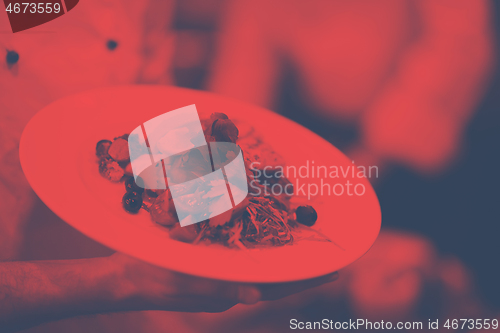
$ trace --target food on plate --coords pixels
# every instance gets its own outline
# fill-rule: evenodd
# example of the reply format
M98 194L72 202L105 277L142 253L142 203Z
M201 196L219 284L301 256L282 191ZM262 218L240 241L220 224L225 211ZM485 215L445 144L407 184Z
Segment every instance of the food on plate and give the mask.
M113 158L115 160L120 162L127 161L129 160L130 156L129 154L128 141L122 138L117 138L117 139L113 141L108 150L108 152L109 156Z
M141 208L143 204L143 200L142 193L133 191L124 194L123 199L122 197L122 202L124 209L131 213L137 213Z
M106 157L108 154L109 147L111 146L112 142L108 140L101 140L97 143L96 148L96 156L100 158L102 157Z
M307 226L311 226L314 225L317 219L317 213L313 207L309 205L305 205L307 206L299 206L296 211L296 218L297 222Z
M125 173L124 169L119 165L117 161L113 160L109 155L100 158L99 165L99 171L101 175L113 182L117 182L121 181Z
M219 244L233 248L250 248L288 245L300 240L332 241L319 231L311 228L316 223L318 216L316 210L311 206L297 206L292 203L290 192L283 192L279 195L273 195L268 187L274 184L292 185L284 176L269 177L262 181L263 169L267 170L266 176L272 175L273 168L284 164L282 157L260 138L252 127L246 124L235 123L223 113L213 113L209 118L201 120L206 142L230 142L238 145L242 150L247 180L249 193L246 198L232 209L216 216L207 218L201 222L182 227L179 222L170 189L145 189L137 184L132 175L129 150L129 145L140 149L137 136L125 134L112 140L102 140L97 143L96 150L100 174L112 182L123 182L125 189L122 201L123 209L132 214L138 214L141 210L147 211L154 222L168 229L171 238L188 243ZM194 148L169 162L177 164L175 170L183 170L180 166L188 165L195 176L200 177L207 173L202 166L207 161L215 164L203 148ZM197 197L190 209L202 211L209 200L215 200L222 196L210 182L197 189L192 195ZM227 149L224 153L226 160L234 159L235 152ZM194 175L181 175L177 177L190 177ZM252 169L256 164L260 170ZM188 199L184 204L191 204ZM177 205L182 204L176 200Z

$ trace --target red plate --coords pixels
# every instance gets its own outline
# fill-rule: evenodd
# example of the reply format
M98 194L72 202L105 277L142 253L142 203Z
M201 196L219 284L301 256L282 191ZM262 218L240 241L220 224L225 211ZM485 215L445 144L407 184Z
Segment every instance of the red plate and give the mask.
M41 110L29 123L23 133L20 149L22 167L31 186L48 207L68 223L86 235L112 248L156 265L188 274L230 281L251 282L277 282L294 281L321 276L343 268L360 257L371 247L380 230L381 214L377 197L366 178L358 178L358 169L352 174L353 162L325 140L301 126L277 114L262 108L205 92L161 86L128 86L95 90L64 98ZM303 240L287 246L245 250L231 249L218 246L191 245L170 239L167 230L153 223L146 212L135 215L126 214L121 205L124 188L123 184L113 184L99 175L94 153L97 140L110 139L130 131L153 117L190 104L195 104L201 116L220 111L239 122L250 124L285 160L286 164L298 168L309 164L309 178L295 178L291 175L297 191L303 183L306 193L308 185L313 193L315 184L320 185L321 179L313 176L311 166L327 166L329 175L337 168L340 178L325 177L322 169L323 182L331 185L343 184L344 195L328 194L326 186L322 195L313 196L309 203L317 210L319 218L314 227L335 241L339 246L326 242ZM354 185L358 184L358 194L364 189L363 195L347 195L347 180L351 183L350 192L354 193ZM341 186L336 185L336 193L340 194ZM342 171L347 172L344 179Z

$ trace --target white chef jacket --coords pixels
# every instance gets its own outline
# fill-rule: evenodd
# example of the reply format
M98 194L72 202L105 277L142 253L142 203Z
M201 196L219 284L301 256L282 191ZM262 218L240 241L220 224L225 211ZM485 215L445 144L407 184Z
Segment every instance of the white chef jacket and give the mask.
M30 212L34 196L21 170L18 149L23 128L34 114L49 103L67 95L98 87L144 82L151 83L170 83L169 67L172 51L172 34L169 30L173 1L151 1L84 0L68 13L52 21L19 33L12 33L6 15L0 15L0 205L0 260L15 259L22 239L22 226Z

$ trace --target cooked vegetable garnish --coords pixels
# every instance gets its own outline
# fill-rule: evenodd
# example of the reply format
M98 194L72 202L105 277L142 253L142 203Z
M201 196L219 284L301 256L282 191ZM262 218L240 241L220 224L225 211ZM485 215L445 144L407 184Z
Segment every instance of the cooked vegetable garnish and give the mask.
M125 210L131 213L137 213L140 209L143 203L142 192L141 194L136 192L131 191L133 192L128 192L123 196L122 201L123 206Z
M216 141L221 142L231 142L236 143L239 133L237 128L234 124L230 119L216 119L212 124L212 135Z
M112 158L108 156L101 159L99 165L99 172L106 178L114 182L117 182L121 180L124 175L124 171L117 162L112 159Z
M96 156L99 157L104 157L108 155L108 151L110 146L111 146L112 142L108 140L100 140L96 145Z
M135 181L134 178L135 177L130 177L126 179L125 184L125 188L127 192L132 192L134 191L141 194L144 190L144 188L138 186Z
M122 138L119 138L114 141L113 142L109 148L108 153L113 159L120 162L124 161L128 161L130 157L129 154L128 141Z
M153 204L149 208L152 220L162 225L168 226L172 226L176 224L178 220L169 190L165 192L161 194L154 200Z
M299 206L296 210L296 216L297 222L307 226L311 226L314 225L317 219L317 213L313 207L308 205L304 206Z

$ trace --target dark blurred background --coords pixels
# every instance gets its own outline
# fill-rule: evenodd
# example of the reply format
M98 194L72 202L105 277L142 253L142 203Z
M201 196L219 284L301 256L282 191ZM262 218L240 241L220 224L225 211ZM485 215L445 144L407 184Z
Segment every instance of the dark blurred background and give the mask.
M500 171L500 76L496 65L489 85L476 110L466 127L464 142L461 155L446 171L431 175L423 175L404 166L392 165L389 173L375 185L381 203L383 215L383 227L406 230L418 233L430 239L442 254L457 255L472 272L482 298L492 305L500 306L500 267L498 257L500 253ZM177 36L173 72L176 85L196 89L206 89L211 64L215 54L218 25L226 3L222 0L183 0L176 3L174 26ZM284 114L323 136L342 149L359 138L359 129L351 124L326 123L311 113L307 103L297 94L298 86L296 73L290 64L284 63L284 73L281 79L276 111ZM500 3L494 0L491 4L495 42L495 59L498 60L498 36L500 32Z

